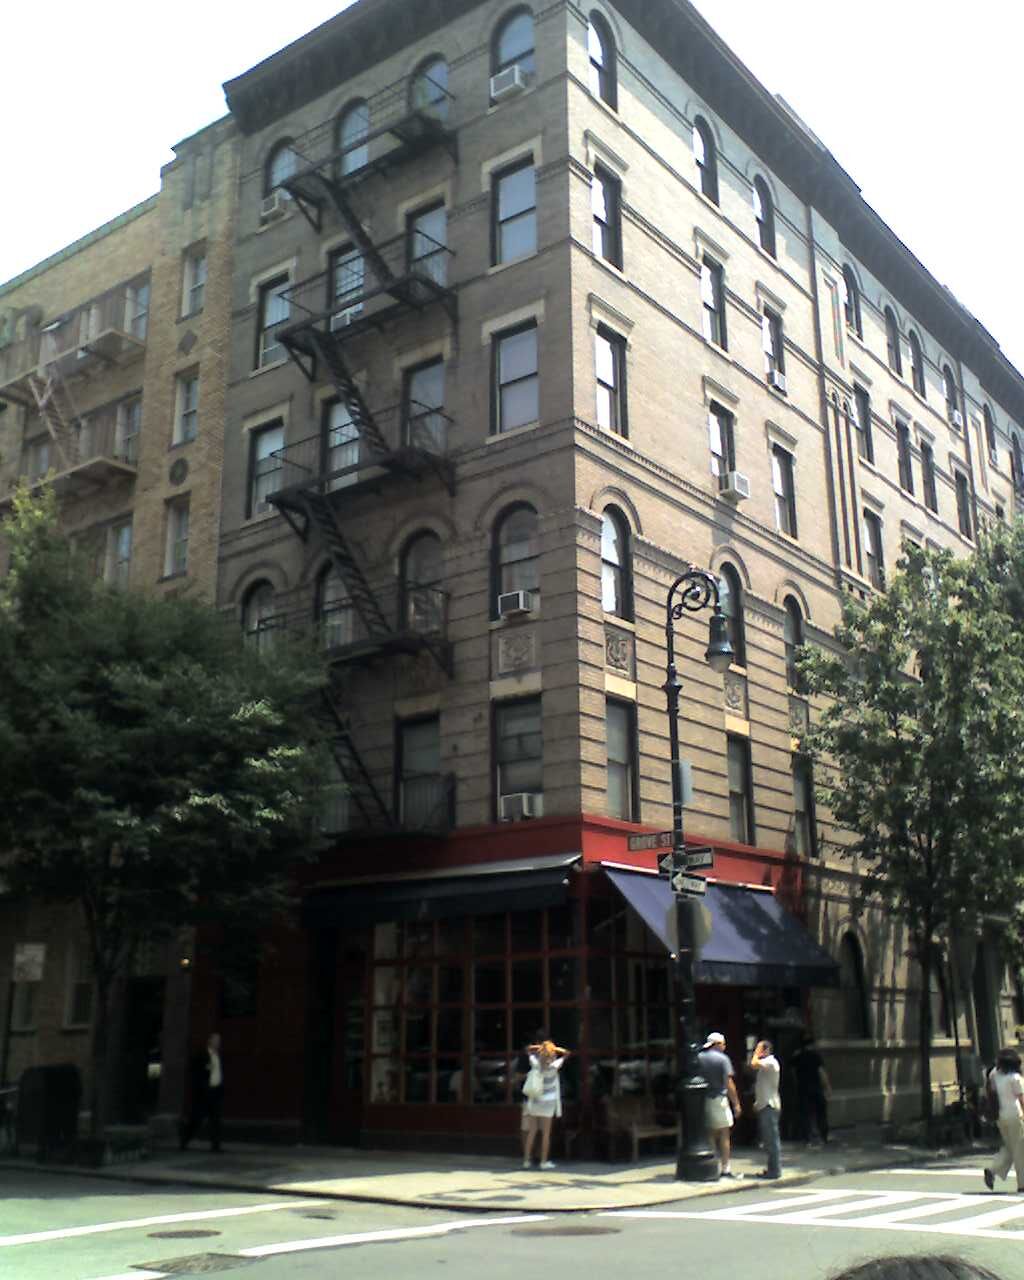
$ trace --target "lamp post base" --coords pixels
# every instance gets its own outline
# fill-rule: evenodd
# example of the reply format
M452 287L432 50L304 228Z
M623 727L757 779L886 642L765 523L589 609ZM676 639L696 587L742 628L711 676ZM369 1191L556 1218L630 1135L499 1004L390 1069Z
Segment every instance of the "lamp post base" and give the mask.
M697 1074L681 1079L679 1087L679 1095L681 1126L681 1137L677 1155L676 1178L683 1181L704 1182L717 1180L720 1173L718 1157L708 1142L705 1113L707 1082Z

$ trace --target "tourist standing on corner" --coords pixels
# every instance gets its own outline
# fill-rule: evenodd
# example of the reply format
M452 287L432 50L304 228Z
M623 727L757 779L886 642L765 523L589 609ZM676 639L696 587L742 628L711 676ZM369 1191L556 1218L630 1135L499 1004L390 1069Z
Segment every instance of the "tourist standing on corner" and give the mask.
M541 1136L540 1168L544 1170L555 1169L555 1164L550 1159L550 1143L553 1118L562 1115L560 1078L559 1073L569 1054L568 1050L559 1048L549 1039L528 1048L530 1069L523 1087L525 1099L524 1113L526 1125L523 1166L530 1169L535 1136L539 1132Z
M221 1152L221 1121L223 1105L224 1071L220 1052L221 1038L218 1032L210 1033L205 1050L201 1050L195 1057L192 1064L192 1107L190 1119L182 1121L179 1132L179 1147L184 1151L206 1118L208 1123L211 1151Z
M706 1121L710 1137L719 1159L721 1177L732 1178L731 1163L731 1128L741 1109L735 1084L733 1064L725 1052L726 1045L725 1036L718 1032L712 1032L708 1036L698 1057L700 1070L708 1085L705 1107Z
M757 1043L749 1064L755 1073L755 1093L754 1108L757 1119L760 1138L766 1152L767 1168L756 1176L775 1180L781 1176L780 1116L781 1112L780 1086L781 1068L778 1059L774 1056L772 1044L765 1039Z
M998 1055L995 1068L989 1073L987 1085L997 1095L999 1107L997 1124L1002 1141L1002 1148L993 1164L983 1170L984 1181L989 1190L993 1190L995 1178L1005 1179L1011 1166L1016 1170L1017 1192L1024 1192L1024 1082L1021 1075L1021 1057L1014 1049L1003 1049Z

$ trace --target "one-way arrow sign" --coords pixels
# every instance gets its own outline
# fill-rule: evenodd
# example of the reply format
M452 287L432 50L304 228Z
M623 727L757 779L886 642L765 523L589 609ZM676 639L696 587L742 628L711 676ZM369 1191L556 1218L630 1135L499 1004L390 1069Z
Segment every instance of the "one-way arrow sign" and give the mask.
M712 867L714 863L714 851L711 846L704 847L687 847L684 852L683 865L686 870L693 870Z
M688 895L702 896L706 894L707 882L702 876L689 875L681 871L673 875L670 882L673 889L676 893Z

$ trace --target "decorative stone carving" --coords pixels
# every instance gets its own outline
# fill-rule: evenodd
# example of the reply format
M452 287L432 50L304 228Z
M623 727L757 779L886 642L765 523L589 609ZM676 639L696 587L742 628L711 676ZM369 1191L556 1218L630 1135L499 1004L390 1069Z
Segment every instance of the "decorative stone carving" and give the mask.
M606 665L630 679L634 677L634 639L632 635L626 632L611 628L606 628L605 641Z
M536 631L532 628L517 628L498 635L498 675L530 669L536 667Z
M747 684L746 677L734 672L726 672L724 680L724 699L726 710L744 719L748 718Z
M789 725L791 736L798 737L805 733L809 726L808 704L805 699L790 694L789 701Z
M180 485L187 479L189 472L189 466L186 458L178 458L172 464L169 471L169 480L172 485Z

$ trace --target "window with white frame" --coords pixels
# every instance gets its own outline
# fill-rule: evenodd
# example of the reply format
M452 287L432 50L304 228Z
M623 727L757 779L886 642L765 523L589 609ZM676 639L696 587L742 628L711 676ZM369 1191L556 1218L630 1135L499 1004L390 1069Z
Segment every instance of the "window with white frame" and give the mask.
M130 517L108 527L106 541L106 549L104 571L104 578L110 584L123 589L128 586L131 562L133 538L133 523Z
M771 464L773 489L775 504L776 524L779 531L795 538L797 537L797 522L795 492L794 459L791 453L778 444L773 444L772 449Z
M866 576L873 586L881 591L885 585L885 574L881 520L878 514L866 507L863 512L863 533L866 568Z
M719 478L736 469L735 436L734 415L717 402L712 401L709 407L708 422L711 474Z
M621 184L618 178L599 165L595 165L594 172L591 182L591 204L593 220L592 245L595 255L617 267L622 267L621 236Z
M203 310L205 288L207 277L207 257L205 247L188 251L184 256L181 312L183 317L194 315Z
M176 381L176 407L172 440L172 444L177 445L196 439L198 418L199 376L197 370L179 375Z
M698 169L699 183L702 194L717 205L719 199L717 153L715 141L709 125L703 118L697 117L694 122L692 132L692 139L694 158Z
M759 246L772 257L776 257L775 214L772 198L767 184L763 178L759 176L754 179L752 191L753 208L758 228Z
M126 316L129 332L140 341L145 339L147 334L150 299L150 284L148 278L128 285L127 293Z
M290 310L289 299L284 295L290 286L289 275L283 274L261 285L259 289L258 305L256 367L261 368L280 361L286 358L286 351L277 338L279 326L289 318Z
M728 348L724 302L724 271L722 265L705 254L701 262L700 285L703 319L703 332L706 339L724 349Z
M328 281L328 306L334 309L329 320L332 332L346 327L362 313L366 291L365 278L365 259L360 251L349 244L332 251L329 258L327 277Z
M279 421L252 431L250 438L250 481L247 517L262 515L270 510L269 496L279 488L282 463L276 454L284 448L284 425Z
M361 99L349 104L338 118L335 128L335 143L339 161L338 165L341 175L353 173L362 168L368 163L369 157L368 137L370 126L370 114L368 102Z
M597 425L603 429L624 437L627 433L626 379L625 339L603 325L598 325L595 337L595 364Z
M121 402L117 408L115 443L116 456L120 460L131 465L136 465L138 457L138 441L141 429L142 413L142 399L138 395Z
M494 434L505 432L535 422L539 419L539 381L537 328L534 320L525 325L493 336Z
M587 38L587 46L589 61L589 86L592 93L613 109L617 106L616 48L610 28L604 18L596 12L591 12L589 16Z
M66 973L64 1026L68 1028L85 1028L91 1025L93 1016L94 994L94 980L89 949L84 941L75 939L69 942L66 957Z
M190 503L188 497L173 500L167 504L165 557L164 572L166 577L187 573L190 517Z
M507 263L534 254L537 246L536 187L534 159L530 155L492 176L492 264Z

